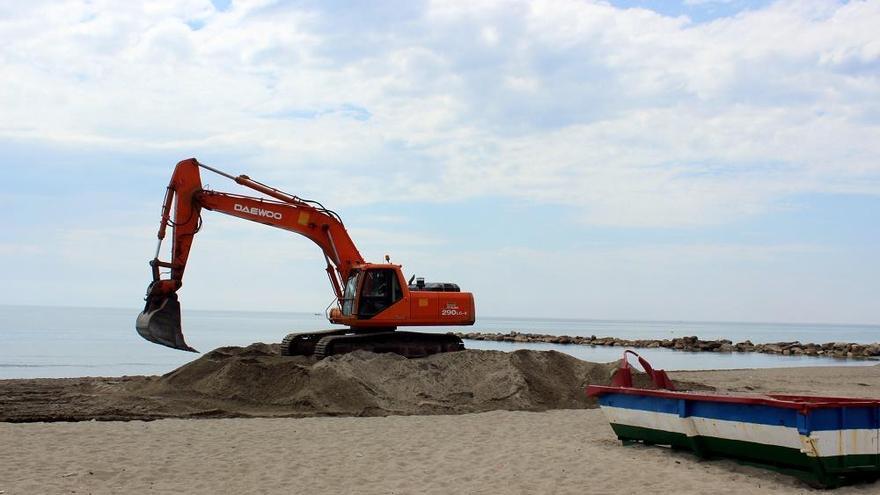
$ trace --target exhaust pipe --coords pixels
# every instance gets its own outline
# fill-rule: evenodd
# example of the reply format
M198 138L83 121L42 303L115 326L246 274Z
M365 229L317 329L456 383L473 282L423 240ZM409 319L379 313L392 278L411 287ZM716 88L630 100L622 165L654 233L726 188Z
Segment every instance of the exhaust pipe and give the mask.
M157 344L184 351L199 352L186 344L182 331L180 306L176 292L165 296L148 296L144 310L138 316L136 322L136 330L144 339Z

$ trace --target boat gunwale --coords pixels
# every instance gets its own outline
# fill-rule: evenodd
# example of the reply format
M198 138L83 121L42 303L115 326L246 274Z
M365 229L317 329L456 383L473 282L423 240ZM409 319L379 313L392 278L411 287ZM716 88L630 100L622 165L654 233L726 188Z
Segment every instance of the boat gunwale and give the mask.
M615 393L619 394L647 396L670 399L739 404L760 405L805 411L816 409L822 409L846 407L880 407L880 399L875 399L779 394L747 394L737 395L712 392L677 391L657 389L648 389L632 387L620 387L596 385L589 385L586 389L586 394L591 397Z

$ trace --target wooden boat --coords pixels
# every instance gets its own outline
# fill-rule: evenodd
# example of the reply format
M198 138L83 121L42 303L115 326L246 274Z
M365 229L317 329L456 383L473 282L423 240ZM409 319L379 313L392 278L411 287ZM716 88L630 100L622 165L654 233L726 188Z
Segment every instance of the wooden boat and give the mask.
M815 486L833 487L861 480L876 480L880 474L880 399L867 399L770 394L766 395L748 395L676 391L665 372L652 369L647 361L633 351L625 351L621 366L615 374L611 386L589 386L586 394L597 398L601 408L618 438L623 441L663 445L690 450L698 456L731 458L795 475ZM628 353L638 358L655 388L633 388Z

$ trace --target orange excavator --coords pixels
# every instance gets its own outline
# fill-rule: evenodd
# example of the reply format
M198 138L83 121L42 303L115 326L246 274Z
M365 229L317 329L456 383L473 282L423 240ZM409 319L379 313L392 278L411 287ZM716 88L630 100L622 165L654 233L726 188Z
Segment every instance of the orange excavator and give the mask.
M335 296L335 302L326 314L330 322L347 328L289 334L282 340L282 355L314 355L319 358L361 349L376 352L393 352L409 357L419 357L464 349L461 339L451 334L396 331L398 326L435 326L472 325L475 320L474 302L472 293L462 292L454 283L425 283L423 278L406 280L399 265L391 264L389 259L380 264L365 262L338 215L317 202L303 199L258 182L244 175L235 177L190 158L177 163L165 195L155 257L150 262L153 281L148 285L144 310L136 317L137 332L148 341L176 349L197 352L184 341L178 295L193 241L202 224L201 211L206 209L301 234L319 246L326 260L326 268ZM203 189L200 173L201 168L213 172L271 198L261 198ZM158 260L168 225L173 229L171 262Z

